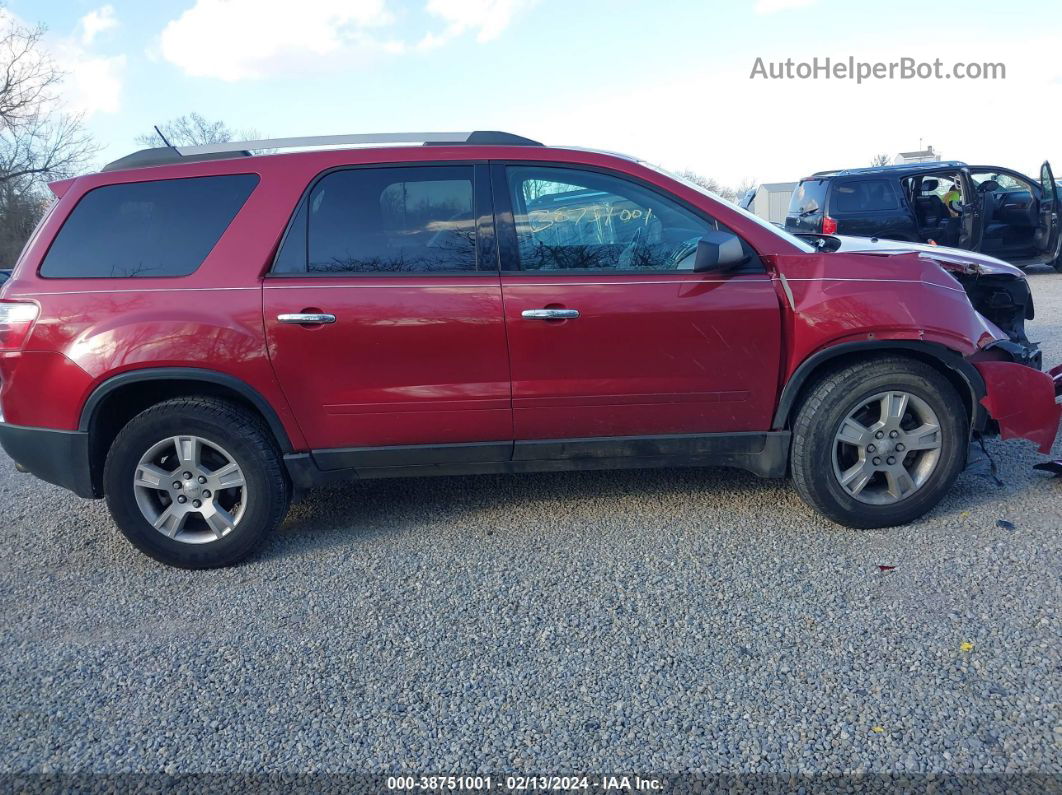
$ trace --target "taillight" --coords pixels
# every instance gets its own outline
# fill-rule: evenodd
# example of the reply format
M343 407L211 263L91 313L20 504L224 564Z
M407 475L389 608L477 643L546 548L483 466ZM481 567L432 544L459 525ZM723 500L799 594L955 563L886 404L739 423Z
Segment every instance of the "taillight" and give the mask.
M837 221L828 216L823 215L822 224L822 234L829 235L837 234Z
M0 352L17 351L21 349L39 313L37 304L25 302L0 301Z

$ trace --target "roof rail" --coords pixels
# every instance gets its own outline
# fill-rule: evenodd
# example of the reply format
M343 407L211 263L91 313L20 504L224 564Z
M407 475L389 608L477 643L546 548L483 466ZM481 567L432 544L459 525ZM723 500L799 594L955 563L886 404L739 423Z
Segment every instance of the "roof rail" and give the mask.
M543 146L540 142L510 133L495 131L473 131L444 133L432 132L334 135L295 137L228 142L189 146L167 146L140 150L103 166L102 171L108 171L225 158L251 156L253 150L328 147L385 145L390 144Z
M949 161L926 161L878 166L860 167L822 171L813 173L810 178L850 175L879 173L891 171L936 169L945 168L961 168L967 165L964 161L951 160Z

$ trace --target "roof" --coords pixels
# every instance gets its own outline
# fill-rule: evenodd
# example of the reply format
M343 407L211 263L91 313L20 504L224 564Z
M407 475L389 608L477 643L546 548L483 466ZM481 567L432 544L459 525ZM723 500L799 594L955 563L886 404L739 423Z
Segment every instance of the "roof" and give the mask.
M961 168L966 167L966 163L962 161L925 161L927 162L899 164L836 170L821 171L813 174L808 178L822 178L838 176L857 175L890 174L908 171L913 172L946 168Z
M769 190L791 190L797 186L798 182L794 181L791 182L762 183L759 187Z
M166 146L139 150L107 164L101 171L108 171L240 157L250 157L255 150L334 148L349 146L377 146L397 144L448 145L477 145L544 146L540 142L510 133L495 131L474 131L452 133L418 132L295 137L214 143L194 146Z

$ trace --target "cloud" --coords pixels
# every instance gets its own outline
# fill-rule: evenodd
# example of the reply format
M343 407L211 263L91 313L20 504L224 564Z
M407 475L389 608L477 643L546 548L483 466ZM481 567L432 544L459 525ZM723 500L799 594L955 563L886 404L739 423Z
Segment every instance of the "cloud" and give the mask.
M390 11L391 0L302 0L294 5L278 0L196 0L194 6L166 25L158 41L157 53L189 75L235 81L313 70L349 67L351 61L381 53L398 54L412 50L429 51L469 32L481 43L496 39L520 13L538 0L427 0L422 12L434 25L442 24L442 30L431 30L416 42L386 35L396 16Z
M126 55L108 57L92 55L77 49L60 48L57 54L57 63L66 73L63 86L70 107L87 115L118 112L121 108L124 71L126 66Z
M405 48L401 42L378 39L371 33L393 21L385 0L303 0L294 4L272 0L198 0L193 7L165 26L158 46L163 57L191 76L212 77L228 81L263 77L303 67L313 60L327 59L343 52L400 52Z
M107 30L117 27L119 23L113 6L108 4L92 11L82 17L79 23L82 31L81 36L81 43L86 46L91 45L97 35Z
M426 7L427 13L442 20L447 26L443 34L428 34L419 46L424 46L427 41L432 46L436 46L446 40L470 31L475 31L477 42L484 43L497 38L511 23L517 14L533 5L536 0L428 0Z
M781 11L792 10L807 7L818 1L816 0L757 0L754 9L755 13L759 15L770 15Z
M126 55L103 56L91 51L91 46L99 34L118 26L119 22L113 6L108 4L91 11L80 19L76 29L68 36L58 38L51 44L57 65L64 72L63 91L67 106L71 109L89 116L98 113L117 113L121 108L124 73L127 61Z

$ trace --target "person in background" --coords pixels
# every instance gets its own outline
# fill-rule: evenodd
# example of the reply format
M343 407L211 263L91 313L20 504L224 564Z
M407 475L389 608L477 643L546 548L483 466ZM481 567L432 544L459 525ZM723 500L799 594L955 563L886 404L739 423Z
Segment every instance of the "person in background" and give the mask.
M962 201L962 196L960 187L958 181L953 181L950 188L942 197L942 199L949 213L953 217L957 217L961 214L961 210L956 207L961 207ZM953 206L953 203L958 206Z

